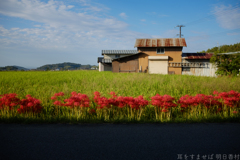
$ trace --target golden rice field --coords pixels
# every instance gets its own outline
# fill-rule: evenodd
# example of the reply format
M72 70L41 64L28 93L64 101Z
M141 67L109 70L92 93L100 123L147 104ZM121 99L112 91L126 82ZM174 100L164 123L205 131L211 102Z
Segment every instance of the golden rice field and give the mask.
M90 71L29 71L25 72L0 72L0 95L12 93L16 93L19 99L26 99L26 95L30 95L41 102L42 112L38 114L17 114L17 106L15 106L16 110L8 111L1 111L1 117L0 121L5 122L23 122L27 120L35 122L92 122L131 122L135 121L146 122L155 122L161 119L161 122L166 121L173 122L192 121L222 121L234 119L233 121L239 121L239 108L228 110L228 114L217 116L203 111L194 113L193 116L188 116L195 110L189 110L183 114L181 107L177 102L181 97L187 95L192 96L196 96L197 94L212 95L214 91L223 92L228 92L232 90L239 93L240 91L240 77L202 77L182 75L153 75L141 73L119 73ZM111 104L109 109L100 110L97 102L94 102L94 91L98 91L102 97L111 98L110 92L115 92L117 96L124 97L131 97L136 98L140 95L150 103L147 106L139 110L125 109L124 111ZM86 95L89 99L89 107L83 111L80 107L74 111L70 111L68 107L54 105L52 98L55 94L63 91L65 99L70 97L72 92L80 93ZM162 110L156 110L152 104L152 99L157 93L161 96L166 95L173 97L176 100L172 101L178 106L173 109L167 109L166 113ZM94 114L90 113L90 109L95 109ZM217 108L210 111L215 113ZM237 114L231 114L234 110ZM216 118L212 120L211 117ZM162 119L158 117L163 117Z

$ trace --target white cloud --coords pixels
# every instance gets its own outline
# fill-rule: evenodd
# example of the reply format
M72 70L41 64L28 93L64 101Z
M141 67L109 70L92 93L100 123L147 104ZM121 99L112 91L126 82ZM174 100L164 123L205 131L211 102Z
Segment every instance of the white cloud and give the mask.
M68 5L67 8L70 9L74 7L74 5Z
M240 8L238 7L234 7L230 5L228 6L222 5L220 6L216 6L214 9L215 14L217 21L220 25L222 28L229 29L235 29L240 28Z
M145 22L146 20L147 19L142 19L139 21Z
M101 56L101 49L133 49L135 40L137 38L149 37L149 35L143 34L129 30L128 28L128 24L113 17L107 16L97 16L100 14L95 14L92 12L100 12L100 10L91 5L81 1L81 3L89 9L74 11L68 9L75 8L73 5L67 5L62 2L51 0L45 3L38 0L10 0L8 1L2 1L0 7L0 14L1 14L11 17L15 17L36 22L38 24L29 23L28 26L19 28L18 24L10 29L5 28L3 20L0 23L0 43L1 53L6 55L11 52L13 57L17 57L17 54L24 54L34 55L35 52L39 54L39 59L46 60L46 59L54 61L59 58L58 54L62 53L63 57L65 54L64 60L68 58L70 59L68 61L85 64L85 63L96 64L96 57ZM25 65L27 63L28 57L21 56ZM1 58L0 62L2 65L6 62L6 58ZM33 62L33 66L38 64Z
M120 17L126 19L128 16L127 17L126 13L123 12L119 14Z

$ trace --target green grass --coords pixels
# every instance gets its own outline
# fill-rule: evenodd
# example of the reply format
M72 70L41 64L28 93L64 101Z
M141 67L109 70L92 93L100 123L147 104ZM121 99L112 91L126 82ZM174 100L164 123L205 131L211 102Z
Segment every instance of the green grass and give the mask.
M151 97L157 94L163 95L167 94L172 96L177 99L187 94L189 95L204 94L210 95L216 90L220 92L226 92L233 90L240 92L240 77L202 77L183 75L153 75L141 73L115 73L109 72L87 71L61 71L55 72L47 71L49 72L40 71L30 72L0 72L0 95L8 93L17 93L19 98L24 98L28 93L41 101L44 108L45 116L41 115L38 117L32 117L16 116L8 118L1 117L0 121L5 122L49 122L53 123L58 122L66 123L83 122L92 122L96 123L105 121L104 120L95 118L88 118L84 120L69 119L65 117L61 117L57 118L47 114L52 110L53 106L50 98L57 92L63 92L68 95L73 91L80 93L86 94L91 98L93 98L93 92L98 91L100 92L102 96L110 97L109 93L112 91L116 92L120 96L129 96L136 97L140 95L143 95L145 99L150 100ZM204 117L196 119L185 119L180 116L176 116L174 120L170 120L169 122L183 122L216 121L239 121L239 118L233 117L225 118L212 116L208 118ZM139 122L155 122L149 115ZM108 122L130 122L126 119L110 121ZM154 112L150 108L145 112ZM135 122L133 119L131 122Z

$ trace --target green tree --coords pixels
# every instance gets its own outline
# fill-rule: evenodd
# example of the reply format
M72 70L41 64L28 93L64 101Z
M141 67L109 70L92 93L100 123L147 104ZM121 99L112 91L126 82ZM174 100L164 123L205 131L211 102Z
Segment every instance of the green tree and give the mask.
M219 75L237 75L239 73L240 67L240 53L234 54L225 54L213 53L215 54L211 57L210 62L216 65L217 69L216 74Z

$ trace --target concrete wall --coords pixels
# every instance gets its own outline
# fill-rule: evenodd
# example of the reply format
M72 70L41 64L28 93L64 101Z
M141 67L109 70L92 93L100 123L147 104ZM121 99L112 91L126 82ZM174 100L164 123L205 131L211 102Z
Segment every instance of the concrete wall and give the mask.
M99 64L99 71L104 71L104 66L100 61Z
M143 67L142 68L143 72L144 71L146 70L148 73L148 65L149 67L148 60L148 56L169 56L169 62L182 62L182 47L165 47L164 46L165 50L164 54L157 54L157 47L138 47L138 51L146 54L144 55L140 55L139 58L139 68ZM170 71L174 71L176 75L177 74L181 75L182 73L182 68L180 67L177 68L173 67L168 67L168 72Z

